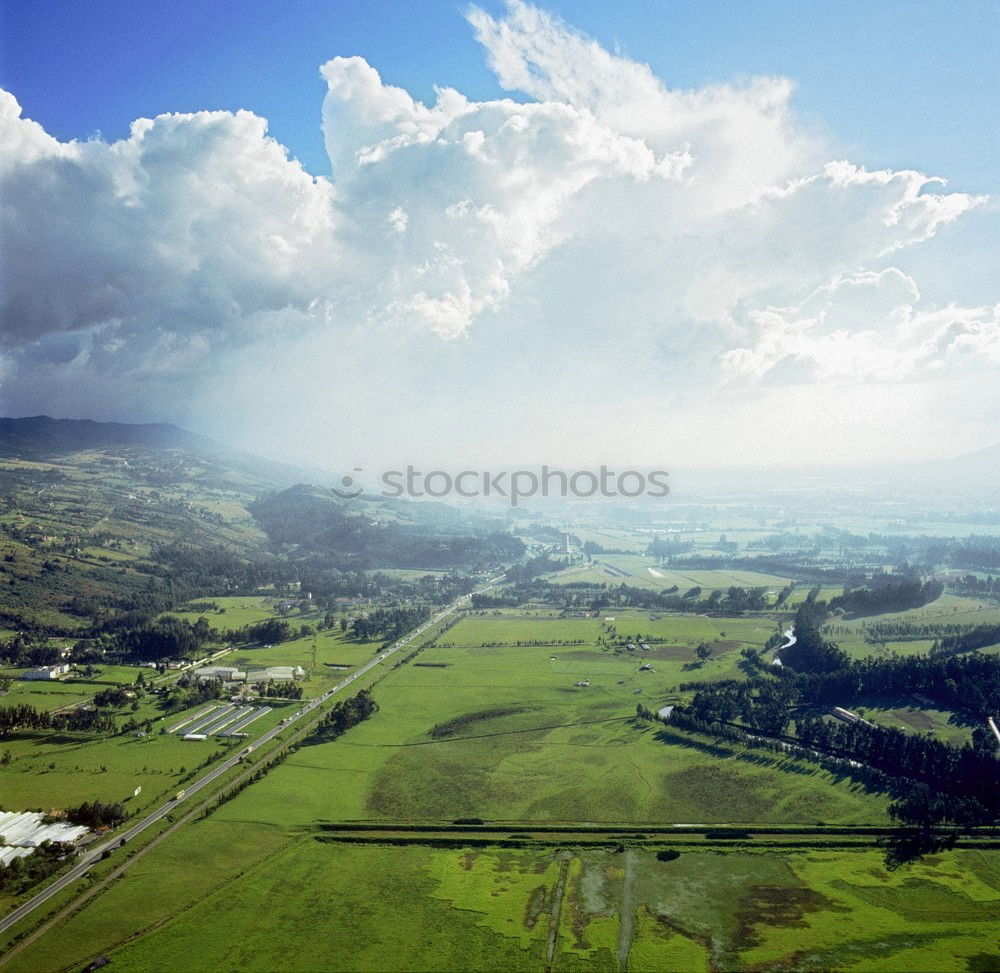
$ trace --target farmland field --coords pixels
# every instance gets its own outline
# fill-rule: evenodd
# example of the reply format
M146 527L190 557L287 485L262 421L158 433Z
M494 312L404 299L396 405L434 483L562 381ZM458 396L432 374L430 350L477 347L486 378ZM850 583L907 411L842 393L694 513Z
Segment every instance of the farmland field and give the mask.
M373 690L382 710L339 742L302 747L248 794L217 812L224 819L253 804L252 820L306 824L323 819L449 819L471 815L503 820L712 822L883 823L887 799L835 781L825 772L783 756L745 753L634 719L637 701L655 709L674 696L683 680L738 675L740 635L764 639L771 630L759 620L676 617L649 623L647 616L625 616L618 620L668 633L676 620L678 641L726 637L711 660L697 667L687 646L652 646L650 653L618 653L592 645L484 646L468 643L497 641L508 625L541 641L600 626L597 619L544 620L468 618L440 636L441 645L425 650L416 661L385 677Z
M864 717L877 725L896 728L911 733L933 734L936 738L959 746L971 739L972 727L956 722L949 712L917 704L913 699L909 700L882 700L866 701L864 708Z
M893 654L902 655L928 654L933 644L933 638L900 640L887 639L884 643L867 641L865 635L875 625L949 625L972 626L1000 624L1000 608L993 602L949 594L945 594L932 602L919 608L858 618L837 617L826 624L825 630L836 643L853 658Z
M199 598L199 602L213 603L223 610L175 610L168 614L193 623L200 617L205 617L209 624L221 632L229 632L266 619L276 617L277 613L274 608L272 600L264 597L222 597Z
M996 942L989 929L1000 919L1000 857L995 852L957 851L888 873L878 852L860 850L782 852L683 850L674 861L659 861L651 849L447 848L326 843L313 834L293 836L271 827L207 820L192 827L155 861L137 863L129 877L10 964L11 970L64 969L67 945L78 958L109 954L114 967L135 971L335 969L370 970L461 969L473 955L478 969L521 971L551 969L586 971L829 969L863 971L907 968L962 971L996 969ZM127 905L137 895L150 902L140 920ZM264 909L247 909L248 902L267 904Z
M181 734L160 732L205 709L201 704L163 716L159 710L149 710L158 720L153 731L140 739L131 733L105 737L82 734L20 731L7 737L2 744L3 754L10 759L4 767L4 784L0 807L8 809L36 808L46 811L64 809L86 800L129 800L128 811L134 812L153 806L177 788L178 784L198 767L230 751L239 742L217 738L194 742L182 741ZM251 724L246 731L253 737L274 725L284 714L277 703L273 712ZM134 789L142 786L140 798L130 799Z
M733 586L747 588L764 587L775 592L789 584L788 578L753 571L681 569L660 566L655 558L639 555L597 554L591 562L572 566L551 577L553 583L569 584L583 581L614 586L622 584L660 590L676 588L679 594L684 594L692 588L701 588L706 595L713 590L725 590Z
M78 673L56 680L19 680L18 675L25 670L21 668L0 668L0 675L13 676L14 680L9 691L1 696L3 705L28 704L39 710L50 711L86 700L107 687L133 684L141 671L149 678L151 670L137 667L101 664L94 667L94 675L88 676Z
M637 703L654 710L692 695L682 683L747 678L743 648L759 649L788 622L780 611L730 617L611 608L601 614L564 612L534 604L524 608L469 611L430 645L371 676L378 712L334 741L301 743L262 778L187 827L10 964L10 970L60 970L103 954L127 970L458 969L474 954L480 969L602 971L824 969L989 969L995 953L986 929L1000 917L1000 854L980 848L959 848L892 871L864 829L888 826L890 795L846 768L832 772L805 758L723 741L637 717ZM55 809L98 797L124 799L137 812L156 807L196 771L239 745L215 739L194 743L157 733L73 740L21 733L10 740L5 796L12 806ZM382 643L357 643L336 629L287 641L229 651L218 662L239 667L302 666L306 696L317 696L372 657ZM958 742L968 739L969 729L909 699L869 700L860 709L875 722ZM790 828L803 833L828 826L860 829L861 840L749 836L713 848L705 829ZM433 830L469 818L507 827L511 841L436 841ZM624 840L590 844L517 836L536 827L582 826L623 831ZM139 669L107 666L94 673L87 690L133 681ZM835 619L852 651L881 652L864 640L864 620ZM974 599L950 599L933 617L988 612ZM405 838L358 840L337 828L373 825ZM262 600L242 599L229 612L272 613ZM68 686L36 683L38 697L61 699ZM143 697L136 716L159 719L155 697ZM280 702L253 733L275 726L284 714ZM705 584L750 579L699 574ZM147 903L139 919L126 903L138 897ZM199 707L158 721L175 725ZM651 838L643 829L684 828ZM712 652L702 661L694 651L703 642Z

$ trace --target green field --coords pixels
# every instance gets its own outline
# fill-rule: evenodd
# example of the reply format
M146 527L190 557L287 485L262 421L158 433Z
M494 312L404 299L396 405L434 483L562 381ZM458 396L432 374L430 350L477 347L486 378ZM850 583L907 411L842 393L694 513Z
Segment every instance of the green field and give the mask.
M681 596L696 586L703 590L702 598L714 590L725 590L733 586L745 588L764 587L775 594L791 582L788 578L753 571L677 569L660 566L655 558L639 555L597 554L590 562L571 566L548 579L557 584L584 582L614 586L622 584L659 590L675 588Z
M742 752L634 719L637 701L656 709L673 696L682 680L737 675L740 643L731 636L748 633L761 621L686 617L649 622L647 615L621 618L667 630L678 621L677 639L701 639L725 625L728 638L711 661L696 668L689 647L660 646L648 657L653 671L639 671L644 658L592 646L481 646L456 642L490 641L509 624L542 640L549 628L565 637L582 625L600 626L599 619L529 621L510 616L499 619L471 617L443 634L441 642L380 682L373 691L382 711L339 742L303 747L247 794L218 811L223 818L249 813L248 821L306 824L325 819L450 819L470 815L501 820L714 822L877 823L885 820L885 799L834 781L826 772L783 756Z
M991 924L1000 919L1000 854L963 848L888 872L876 848L831 847L768 849L762 838L715 850L678 832L676 860L659 861L654 852L672 836L602 847L563 845L435 847L432 838L413 844L333 840L327 826L350 821L422 827L473 817L525 828L546 823L614 823L636 832L655 825L885 825L889 796L785 754L726 744L635 717L637 701L653 709L678 696L683 681L740 676L741 647L759 647L778 626L777 617L718 618L630 611L588 618L511 610L470 614L407 662L382 672L372 689L380 711L335 741L301 745L269 773L140 861L116 884L11 962L11 971L76 969L99 954L126 970L425 970L476 969L596 971L719 970L984 970L996 968ZM200 761L222 750L218 743L195 744L156 735L75 743L18 738L9 774L15 806L61 806L73 799L117 796L143 783L142 802L163 798ZM344 675L323 662L357 665L375 650L327 633L274 646L228 653L225 664L303 664L311 693ZM871 701L865 714L881 722L918 719L899 701ZM631 653L596 643L613 632L653 637L650 651ZM703 640L715 649L709 662L696 666L692 648ZM922 713L944 736L947 714Z
M955 722L951 714L942 710L922 705L911 698L910 700L882 700L866 701L862 707L864 718L881 726L894 727L909 733L932 734L938 739L959 746L971 739L972 727Z
M959 850L889 873L877 851L683 851L675 861L659 862L652 850L451 848L323 843L313 835L296 836L262 826L240 826L211 819L193 825L159 854L136 865L128 877L9 964L12 971L77 969L85 958L108 954L114 967L134 971L347 969L404 971L467 969L534 971L550 966L554 971L771 970L992 970L999 959L992 928L1000 918L1000 855ZM130 906L139 896L146 903L140 918Z
M85 800L122 801L129 797L129 812L151 809L176 790L179 782L204 765L240 746L241 741L213 737L205 741L183 741L178 733L160 733L161 726L167 729L205 709L207 704L200 705L163 716L162 711L149 709L158 719L153 731L141 738L129 733L100 738L89 734L18 731L0 742L0 752L10 760L3 768L3 789L0 795L0 807L9 810L39 809L46 812L68 808ZM284 714L282 704L268 701L274 710L248 726L246 731L252 739L276 724ZM131 799L134 789L142 786L140 797Z
M1000 624L1000 607L988 601L947 594L917 609L856 618L836 617L830 620L825 627L831 638L853 658L883 655L908 655L927 654L933 644L933 639L887 640L884 644L867 640L865 635L872 625L911 624L961 625L972 626Z
M196 622L201 617L205 617L209 624L221 632L229 632L260 621L277 616L273 599L257 596L228 597L224 596L198 599L198 603L205 602L215 603L224 612L214 611L195 611L177 610L167 613L192 623Z
M51 711L89 699L96 693L111 686L133 684L141 671L149 679L156 675L149 668L100 664L95 666L93 675L85 676L80 672L75 671L63 678L54 680L21 680L16 677L25 669L10 667L0 667L0 675L14 676L14 680L9 691L0 696L0 705L10 705L25 704L33 706L38 710Z
M801 582L790 594L781 607L794 609L806 601L810 593L818 587L817 600L826 602L843 593L843 586L819 586Z
M517 610L471 613L438 640L448 646L516 645L534 642L553 645L580 640L595 646L600 637L609 638L612 630L622 637L649 637L676 645L695 646L701 641L727 643L733 642L760 647L779 626L776 619L754 616L723 618L692 614L667 614L629 609L624 611L610 610L606 613L586 618L564 617L545 612L524 612Z

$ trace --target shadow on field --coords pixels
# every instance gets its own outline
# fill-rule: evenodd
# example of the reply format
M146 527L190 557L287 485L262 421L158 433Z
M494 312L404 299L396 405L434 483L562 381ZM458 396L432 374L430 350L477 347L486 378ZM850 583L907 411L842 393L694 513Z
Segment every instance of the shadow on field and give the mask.
M655 738L662 743L680 746L713 756L720 760L734 759L804 777L814 777L824 770L839 784L845 784L852 790L872 794L885 794L895 798L905 793L904 789L872 780L864 768L854 768L844 764L823 768L819 764L809 765L807 757L780 754L763 748L759 750L749 747L742 749L736 744L728 746L699 740L668 728L656 731Z
M899 828L894 830L890 836L877 842L884 851L886 868L891 871L903 866L920 860L927 855L949 850L955 846L958 836L958 832L934 833L922 830L917 832L907 828Z
M353 746L378 748L400 748L434 746L464 741L546 732L557 729L612 723L626 723L639 724L635 716L615 717L549 724L540 726L494 731L476 734L452 735L440 738L392 743L352 743Z

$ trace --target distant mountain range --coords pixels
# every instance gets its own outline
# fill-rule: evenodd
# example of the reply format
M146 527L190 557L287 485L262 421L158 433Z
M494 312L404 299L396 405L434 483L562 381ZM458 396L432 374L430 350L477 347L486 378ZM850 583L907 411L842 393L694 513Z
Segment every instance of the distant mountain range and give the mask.
M23 418L0 418L0 455L27 458L46 458L91 449L103 449L119 446L154 448L179 448L217 452L223 449L218 443L168 423L140 424L95 421L87 419L56 419L43 415Z
M0 457L40 460L49 460L90 451L136 450L145 452L177 450L195 455L227 470L232 470L259 482L261 486L284 487L303 482L313 483L328 482L334 474L274 461L235 450L214 440L168 423L139 424L97 421L86 419L56 419L46 416L0 419Z
M671 471L672 503L698 502L721 496L738 496L744 499L827 493L832 490L856 494L887 493L914 501L948 505L953 502L993 505L1000 502L1000 443L958 457L904 463L833 467L679 469ZM148 454L175 452L180 456L196 456L203 468L202 479L229 482L233 473L256 490L278 490L300 484L329 486L335 473L273 461L232 449L209 438L168 423L138 424L36 416L21 418L0 418L0 457L47 460L93 451L137 451ZM399 517L412 504L379 501L382 516ZM557 499L553 502L537 501L528 506L553 512L563 504ZM427 503L419 503L419 520L434 520ZM440 515L447 521L455 514L453 509ZM369 508L366 514L380 515ZM364 504L354 508L361 513Z

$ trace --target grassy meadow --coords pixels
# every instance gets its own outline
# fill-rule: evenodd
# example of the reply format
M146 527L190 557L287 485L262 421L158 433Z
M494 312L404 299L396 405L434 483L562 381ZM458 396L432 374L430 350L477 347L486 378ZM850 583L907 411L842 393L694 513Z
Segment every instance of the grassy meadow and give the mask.
M337 969L406 971L475 968L487 970L628 971L896 970L987 971L1000 964L993 928L1000 919L1000 852L964 847L889 871L877 847L832 846L770 848L760 836L720 847L668 835L595 848L527 836L523 848L471 843L447 846L426 834L411 844L333 836L327 826L354 822L423 827L471 817L515 826L613 822L637 834L653 825L885 826L890 797L802 759L717 741L635 717L637 702L654 709L684 696L684 681L742 677L742 648L759 648L782 624L778 614L732 618L627 611L580 619L535 609L469 613L413 658L398 659L373 677L379 712L334 741L302 744L263 777L141 859L119 880L9 963L10 971L75 970L101 954L128 971ZM196 767L226 751L220 741L193 744L155 733L81 742L17 736L5 777L13 806L56 808L83 799L118 797L143 784L136 808L156 806ZM229 653L220 662L236 665L303 665L307 696L321 692L371 656L377 645L352 643L337 632ZM865 715L877 722L957 740L967 730L906 700L871 700ZM650 649L629 652L620 642L648 637ZM278 709L252 726L259 733L282 717ZM698 665L694 649L705 641L714 652ZM671 848L680 856L659 861L656 851Z
M725 590L733 586L747 588L764 587L775 594L791 582L788 578L759 572L732 569L720 570L677 569L660 566L655 558L638 554L596 554L591 561L573 565L548 578L554 583L561 584L585 582L616 586L621 584L658 590L676 589L681 596L693 588L702 588L702 598L714 590Z
M77 969L66 957L110 956L113 967L137 971L344 969L401 971L466 968L474 956L477 969L518 971L684 971L792 969L862 971L910 969L962 971L995 969L998 958L992 927L1000 917L1000 857L995 852L953 851L889 873L878 852L863 850L756 852L748 850L684 851L673 861L659 861L652 849L448 848L330 843L264 826L245 826L209 819L195 824L10 964L11 971ZM140 895L147 904L140 918L129 905Z
M321 820L447 820L470 815L496 820L789 823L827 822L873 824L885 821L885 799L788 757L719 746L669 728L635 719L636 703L656 709L677 697L679 683L691 678L722 678L739 674L741 636L761 645L772 629L767 621L689 617L649 621L648 616L621 616L616 623L667 629L677 621L676 645L652 645L650 653L616 653L593 644L563 646L551 642L603 630L601 619L521 619L512 614L500 618L471 616L443 634L437 644L379 681L373 691L381 712L339 741L302 747L258 785L217 812L221 818L304 825ZM695 666L693 649L691 644L707 638L719 651L704 666ZM529 634L543 645L515 645Z

